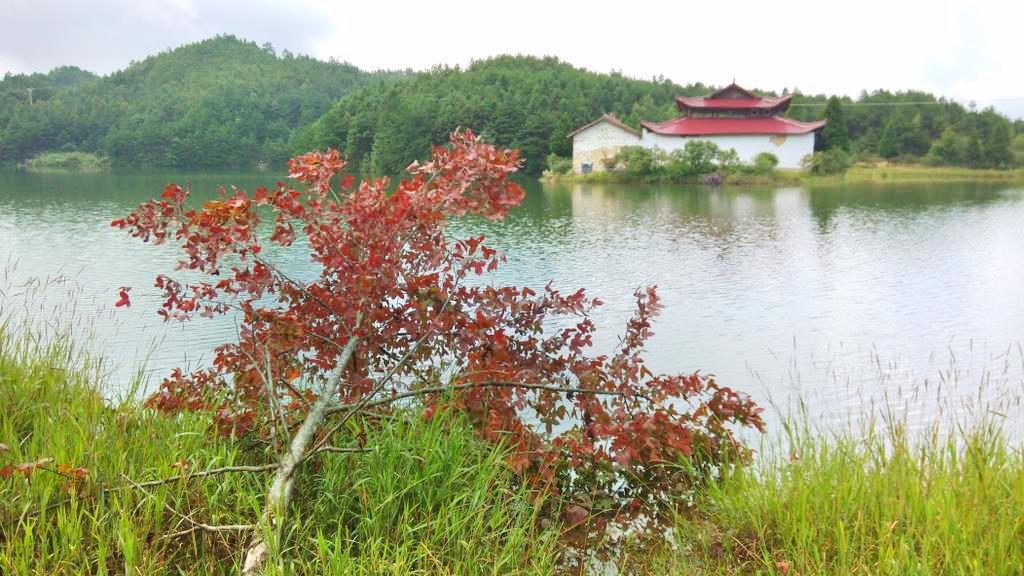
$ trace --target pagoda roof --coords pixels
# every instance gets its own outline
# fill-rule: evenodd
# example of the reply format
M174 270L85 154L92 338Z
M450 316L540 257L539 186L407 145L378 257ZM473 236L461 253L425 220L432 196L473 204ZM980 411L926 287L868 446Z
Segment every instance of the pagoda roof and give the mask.
M768 116L766 117L736 118L705 118L683 117L660 123L642 121L641 125L651 132L664 135L685 136L735 135L750 134L783 135L797 135L809 133L826 125L825 119L814 122L803 122L779 116Z
M677 97L676 102L679 109L693 108L698 109L772 109L788 103L794 95L789 95L778 97L761 97L750 99L718 99L703 97Z
M606 113L592 122L580 127L566 135L567 138L571 138L581 132L602 122L608 122L618 127L639 137L640 136L640 132L619 120L614 114L608 114Z
M777 97L762 97L733 83L704 97L688 97L682 96L675 98L678 110L695 109L736 110L787 108L794 94Z

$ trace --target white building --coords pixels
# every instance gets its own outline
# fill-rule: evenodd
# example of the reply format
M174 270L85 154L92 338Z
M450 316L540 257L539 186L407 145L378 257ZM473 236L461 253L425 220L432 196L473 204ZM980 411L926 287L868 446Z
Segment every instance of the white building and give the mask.
M592 122L581 127L566 136L573 139L573 172L579 174L585 174L593 172L601 172L606 170L603 160L612 157L621 148L627 146L638 146L642 144L641 133L619 121L614 115L606 114Z
M703 97L677 97L676 102L680 117L661 123L643 121L639 145L649 148L659 148L667 152L684 147L688 141L701 140L713 142L723 149L734 149L742 161L751 162L760 152L770 152L779 159L778 167L784 169L799 169L803 158L814 151L815 132L825 126L825 121L802 122L781 116L789 107L792 95L777 97L761 97L734 84ZM612 120L618 124L618 132L622 133L630 129L607 115L571 134L573 138L573 168L575 173L587 173L587 164L591 163L593 172L603 169L590 162L593 152L593 138L587 133L600 125L612 127ZM602 158L615 154L610 148L615 139L609 138L603 142ZM620 136L621 146L638 144L634 141Z

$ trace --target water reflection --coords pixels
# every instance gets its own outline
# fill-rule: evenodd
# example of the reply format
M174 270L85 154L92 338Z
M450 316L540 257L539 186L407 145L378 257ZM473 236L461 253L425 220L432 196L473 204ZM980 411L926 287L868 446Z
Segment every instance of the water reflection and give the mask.
M819 418L839 417L874 401L910 401L914 418L929 419L940 409L994 400L1000 387L1022 392L1024 354L1014 352L1024 333L1024 262L1024 191L997 185L866 185L819 188L681 188L656 186L556 185L527 182L528 199L503 222L463 219L452 225L453 235L486 234L510 259L490 280L539 287L551 279L566 289L584 286L607 302L594 318L602 333L596 344L599 351L611 351L632 308L633 289L657 283L667 305L649 349L653 368L666 371L705 370L728 384L785 405L791 395L800 394ZM117 373L121 380L157 341L149 366L159 375L184 362L200 362L213 345L234 335L231 321L165 326L153 313L159 303L151 278L173 267L174 251L143 246L106 226L181 175L149 173L74 175L0 174L0 253L18 260L18 277L67 275L80 285L79 312L98 317L96 346L122 361ZM197 193L209 195L223 182L246 187L274 183L270 175L250 174L187 174ZM133 309L114 313L109 308L118 285L135 285ZM299 275L314 273L308 262L278 254L281 265Z

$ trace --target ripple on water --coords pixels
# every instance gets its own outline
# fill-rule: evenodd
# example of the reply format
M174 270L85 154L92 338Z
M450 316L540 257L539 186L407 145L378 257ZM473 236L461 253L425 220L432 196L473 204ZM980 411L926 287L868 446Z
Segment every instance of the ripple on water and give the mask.
M1013 352L1024 334L1024 236L1024 194L1019 190L987 185L898 185L817 189L675 189L646 186L544 186L529 182L527 202L502 223L465 218L452 224L453 235L485 234L510 260L490 281L542 287L552 277L563 290L584 286L607 303L593 315L601 333L595 344L600 352L611 351L632 308L632 291L646 284L658 284L666 305L649 346L651 366L658 371L708 371L733 387L750 391L762 402L800 396L818 419L840 418L888 399L922 422L961 406L999 400L999 390L1024 390L1023 355ZM273 180L258 174L154 174L42 175L0 173L0 259L10 258L6 284L22 284L28 277L66 278L71 282L49 287L45 300L25 307L9 289L0 301L6 311L42 318L74 300L77 315L93 329L89 344L109 357L114 382L125 383L143 359L153 382L178 365L202 366L214 345L234 338L233 319L164 325L154 313L161 298L151 286L155 274L173 270L173 250L142 245L107 226L172 180L190 180L198 194L209 194L222 182L250 188ZM134 286L132 309L112 310L117 286ZM301 276L316 273L309 263L277 254L284 268Z

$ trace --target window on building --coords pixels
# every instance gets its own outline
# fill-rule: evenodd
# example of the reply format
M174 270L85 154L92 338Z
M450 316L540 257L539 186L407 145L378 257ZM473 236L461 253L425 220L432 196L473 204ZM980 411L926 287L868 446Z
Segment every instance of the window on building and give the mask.
M593 165L590 163L582 163L581 168L582 174L589 174L591 173L593 169Z

